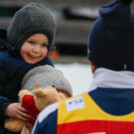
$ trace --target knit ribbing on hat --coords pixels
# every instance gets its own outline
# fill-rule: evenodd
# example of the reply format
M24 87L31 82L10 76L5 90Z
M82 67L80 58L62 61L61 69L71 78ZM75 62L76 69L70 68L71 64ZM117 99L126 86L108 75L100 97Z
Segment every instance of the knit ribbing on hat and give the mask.
M65 91L69 93L72 97L72 89L71 85L67 79L66 79L61 71L48 65L43 65L45 66L40 66L33 69L28 72L24 77L22 83L21 89L26 89L32 91L34 88L35 90L35 85L38 85L40 89L41 88L45 88L50 86L54 86L56 89L60 89Z
M51 47L52 46L56 31L56 23L52 15L48 9L43 5L38 3L30 3L22 8L16 12L12 20L12 21L7 30L7 38L10 44L14 46L19 54L20 52L21 47L25 40L34 34L39 33L45 34L48 38L49 44L49 50Z

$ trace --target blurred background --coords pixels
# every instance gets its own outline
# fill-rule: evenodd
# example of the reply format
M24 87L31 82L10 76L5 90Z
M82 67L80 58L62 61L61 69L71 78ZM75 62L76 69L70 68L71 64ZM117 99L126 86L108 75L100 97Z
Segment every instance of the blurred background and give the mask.
M8 26L10 23L15 12L23 6L31 2L35 2L44 4L45 6L49 8L57 22L57 31L54 43L55 48L49 55L51 58L55 66L56 67L63 71L63 72L65 76L70 82L73 88L74 94L72 95L76 95L85 91L89 90L90 85L92 81L92 75L89 64L88 65L87 54L87 42L91 27L93 23L98 16L98 10L101 5L104 5L108 3L113 0L0 0L0 27L8 28Z

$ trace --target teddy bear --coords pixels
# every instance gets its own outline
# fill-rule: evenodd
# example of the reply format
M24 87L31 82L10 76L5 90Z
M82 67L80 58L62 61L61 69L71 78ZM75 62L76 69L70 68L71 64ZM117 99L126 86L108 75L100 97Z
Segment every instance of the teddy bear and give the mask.
M20 105L26 109L27 109L29 115L33 115L31 116L35 118L30 118L28 122L23 121L18 119L12 118L7 119L5 122L5 129L6 127L9 131L16 132L20 132L22 130L23 126L26 126L29 130L31 132L36 119L40 111L41 111L46 107L49 105L59 101L66 98L64 94L60 92L57 91L55 87L54 87L51 86L44 89L37 87L36 88L38 89L34 90L33 89L33 94L31 91L25 90L26 89L20 91L18 95L20 99L21 102L23 103Z

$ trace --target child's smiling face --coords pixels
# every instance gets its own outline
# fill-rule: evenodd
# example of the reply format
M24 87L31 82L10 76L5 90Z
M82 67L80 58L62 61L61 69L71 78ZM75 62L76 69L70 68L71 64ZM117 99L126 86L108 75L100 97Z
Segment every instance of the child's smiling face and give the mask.
M23 44L21 48L20 53L25 62L29 63L30 64L34 64L41 61L43 59L45 58L43 57L46 57L48 50L48 42L49 44L48 40L47 36L46 36L43 34L37 33L39 34L35 34L29 37Z

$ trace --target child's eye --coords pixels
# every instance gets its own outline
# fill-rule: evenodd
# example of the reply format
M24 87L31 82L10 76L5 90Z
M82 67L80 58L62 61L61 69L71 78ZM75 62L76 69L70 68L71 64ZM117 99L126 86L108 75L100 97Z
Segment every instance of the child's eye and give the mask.
M48 47L48 45L46 44L42 44L42 47Z
M33 44L31 45L35 44L34 41L28 41L28 43Z

